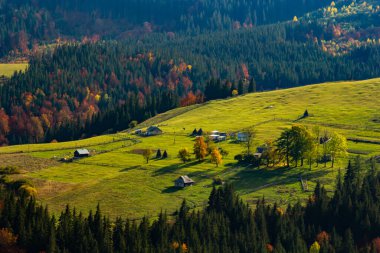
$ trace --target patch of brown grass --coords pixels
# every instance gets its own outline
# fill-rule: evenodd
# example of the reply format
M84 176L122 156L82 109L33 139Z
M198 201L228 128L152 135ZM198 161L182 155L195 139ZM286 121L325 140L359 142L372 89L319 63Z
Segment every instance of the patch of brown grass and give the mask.
M1 167L5 167L9 166L14 167L20 170L21 174L23 171L30 172L35 171L54 166L56 166L59 164L57 161L50 159L32 157L28 155L24 154L1 154L0 157L0 161Z
M52 181L34 178L30 179L37 190L37 197L41 199L47 199L55 197L65 192L70 191L77 187L78 185L74 183L67 183Z

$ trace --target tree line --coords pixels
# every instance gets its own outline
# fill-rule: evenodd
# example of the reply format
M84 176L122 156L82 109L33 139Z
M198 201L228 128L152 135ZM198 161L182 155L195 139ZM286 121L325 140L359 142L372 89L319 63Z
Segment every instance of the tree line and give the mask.
M29 252L135 252L224 252L295 253L312 252L341 253L378 252L380 248L380 221L379 217L380 201L380 175L374 162L365 162L358 157L353 163L349 163L343 177L339 172L335 191L332 196L318 182L306 205L299 203L282 207L276 204L268 205L264 199L259 199L254 210L243 202L230 185L212 189L207 205L202 211L193 209L184 201L179 209L173 214L162 212L152 221L146 216L141 221L119 218L112 220L103 215L99 206L95 212L90 211L88 216L68 206L57 218L50 215L46 207L40 205L32 198L25 195L16 195L12 192L2 189L0 211L0 245L5 252L12 252L25 249Z

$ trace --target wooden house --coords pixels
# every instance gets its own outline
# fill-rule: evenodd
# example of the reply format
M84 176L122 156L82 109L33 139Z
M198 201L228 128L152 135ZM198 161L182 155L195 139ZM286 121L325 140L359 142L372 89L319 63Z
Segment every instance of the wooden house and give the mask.
M150 126L146 131L146 136L153 136L162 134L162 130L156 126Z
M181 176L177 179L174 181L175 185L175 187L183 188L188 186L192 186L195 182L186 175L185 176Z
M90 154L88 150L86 149L77 149L74 153L74 157L77 158L88 157Z

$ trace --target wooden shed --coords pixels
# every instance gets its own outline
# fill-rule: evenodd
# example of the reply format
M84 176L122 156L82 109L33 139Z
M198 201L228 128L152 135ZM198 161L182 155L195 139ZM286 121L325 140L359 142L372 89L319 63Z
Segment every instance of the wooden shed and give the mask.
M77 158L88 157L90 154L88 150L86 149L77 149L74 153L74 157Z
M187 186L192 186L195 182L190 178L186 175L182 176L179 177L179 178L175 180L175 187L178 187L183 188Z

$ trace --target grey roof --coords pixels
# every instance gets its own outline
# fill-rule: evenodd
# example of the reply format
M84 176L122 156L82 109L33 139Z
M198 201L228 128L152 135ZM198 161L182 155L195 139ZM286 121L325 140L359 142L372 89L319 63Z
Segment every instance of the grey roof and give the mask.
M196 183L186 175L182 176L181 176L176 180L178 180L182 179L185 184L188 183Z
M154 131L158 131L156 130L161 131L161 129L156 126L151 126L146 130L149 132Z
M86 149L78 149L75 151L79 153L77 154L84 155L89 154L89 151Z

